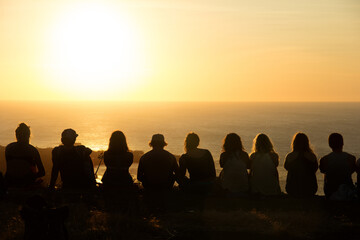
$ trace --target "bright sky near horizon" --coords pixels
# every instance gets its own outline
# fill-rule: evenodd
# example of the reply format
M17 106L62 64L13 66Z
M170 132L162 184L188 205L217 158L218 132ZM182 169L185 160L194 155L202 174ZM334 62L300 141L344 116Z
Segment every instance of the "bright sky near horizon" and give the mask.
M1 0L0 5L0 100L97 100L142 101L360 101L360 0L273 0L185 0L173 1L159 0L97 1L65 0L39 1L19 0Z

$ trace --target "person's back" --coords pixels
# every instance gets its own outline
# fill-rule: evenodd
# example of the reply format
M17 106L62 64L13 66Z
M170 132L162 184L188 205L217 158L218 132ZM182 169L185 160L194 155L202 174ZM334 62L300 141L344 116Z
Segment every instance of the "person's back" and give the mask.
M279 195L281 192L279 184L279 179L278 175L277 166L274 161L277 157L277 155L270 153L255 153L250 156L251 166L250 174L250 178L251 192L255 194L267 195L268 196L275 195Z
M4 178L2 172L0 172L0 199L1 201L4 197L6 193L7 187L6 187Z
M129 172L129 168L133 162L133 154L130 152L125 152L113 153L107 150L104 154L104 162L106 166L106 170L103 176L102 181L104 186L128 186L132 185L133 181L131 176Z
M198 148L182 155L179 160L180 171L188 170L190 178L190 182L201 182L214 181L216 176L214 162L211 154L208 150L204 149L198 149Z
M95 187L95 179L93 165L90 155L92 151L84 146L80 145L74 146L77 135L75 131L71 129L65 129L62 134L62 143L64 144L54 148L52 152L52 159L53 165L50 183L49 187L54 188L59 171L60 173L63 188L90 188Z
M89 155L92 151L84 146L75 146L72 148L67 148L64 146L59 146L53 149L53 164L58 166L60 172L60 176L62 181L62 188L86 188L94 186L94 176L92 162Z
M323 157L320 161L320 171L325 174L324 181L324 191L326 196L329 197L338 190L339 186L343 184L353 186L353 183L351 175L355 172L356 167L355 166L355 157L352 155L345 152L333 152Z
M329 145L333 152L327 155L320 159L320 171L325 174L324 179L324 191L327 198L331 198L331 196L339 190L342 191L344 190L339 188L342 186L347 186L346 189L351 189L354 187L351 175L355 172L356 168L356 158L352 155L343 151L343 137L338 133L332 133L329 137Z
M289 195L300 197L313 196L317 191L317 185L316 172L318 168L318 165L316 157L314 154L307 152L290 152L286 157L284 167L288 172L286 182L286 190Z
M16 136L18 141L10 144L6 146L5 151L5 155L7 167L7 170L5 174L5 178L8 186L20 187L24 187L29 186L35 183L36 179L45 175L45 171L38 151L36 148L29 144L30 132L29 128L26 124L22 123L16 130Z
M168 189L172 188L175 180L175 176L174 174L177 168L177 165L175 157L167 151L163 149L153 149L142 156L139 163L138 170L138 178L143 184L144 188L153 189Z
M229 133L224 139L223 147L223 151L220 156L219 166L223 168L220 174L219 178L221 186L224 190L237 194L245 194L249 191L248 173L247 169L251 168L250 167L250 162L248 153L244 149L241 139L239 135L235 133Z
M238 151L234 152L223 152L220 157L220 165L223 169L221 172L219 177L222 188L227 190L233 193L245 193L249 191L248 174L247 170L249 167L249 157L247 153L243 151Z

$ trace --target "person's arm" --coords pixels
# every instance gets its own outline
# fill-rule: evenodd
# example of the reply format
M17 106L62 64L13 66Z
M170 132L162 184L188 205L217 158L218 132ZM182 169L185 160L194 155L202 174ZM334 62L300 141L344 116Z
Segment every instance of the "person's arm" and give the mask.
M37 178L45 176L45 170L42 162L41 159L40 155L37 149L35 147L34 149L34 159L36 166L38 170L38 171L35 176Z
M250 164L251 166L250 159L248 153L244 151L243 154L243 158L246 165L246 168L249 169L250 169Z
M312 164L312 168L315 173L317 171L319 167L316 155L313 153L311 153L309 160Z
M275 152L274 151L271 155L271 157L274 163L275 167L278 167L279 163L279 155Z
M178 179L183 179L185 176L187 167L186 166L186 156L184 155L182 155L179 160L178 176Z
M141 183L144 179L144 175L143 164L143 156L142 156L139 161L137 173L137 178Z
M356 162L356 170L359 176L360 173L360 157ZM359 182L359 184L360 184L360 183Z
M58 149L54 148L52 152L52 161L53 165L52 167L51 178L49 186L50 189L53 189L55 186L59 171L59 161L58 154L59 156Z
M209 170L210 172L210 176L214 178L216 178L216 173L214 161L212 156L210 152L210 151L207 150L208 154L208 159L209 157L210 166L209 164L210 168Z
M290 153L286 155L284 163L284 167L288 172L291 167L291 163L292 161L291 157L291 153Z
M221 152L219 163L220 163L220 167L223 168L224 168L225 164L227 159L225 155L227 154L224 152L222 154Z
M103 155L103 158L105 166L107 167L111 164L110 161L111 163L110 158L111 158L109 153L106 151L105 151Z
M327 159L326 161L326 156L320 159L320 163L319 168L321 173L325 173L326 171L326 165Z
M132 166L133 160L133 154L130 152L128 152L128 157L127 168L130 168L131 164Z
M356 163L356 159L355 156L351 155L350 154L349 159L350 169L351 173L354 173L357 169Z
M253 174L252 173L253 163L255 157L255 153L252 153L249 157L249 161L250 159L249 164L249 175Z

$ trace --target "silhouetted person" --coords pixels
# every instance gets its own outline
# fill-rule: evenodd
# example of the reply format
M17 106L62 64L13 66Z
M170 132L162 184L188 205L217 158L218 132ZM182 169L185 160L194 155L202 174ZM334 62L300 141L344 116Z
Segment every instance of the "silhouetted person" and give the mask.
M67 129L62 132L62 136L61 141L64 144L54 148L52 152L52 159L53 165L50 183L49 187L54 189L59 171L61 176L62 184L62 188L86 188L90 188L95 187L95 181L93 165L90 155L92 150L82 145L74 145L78 135L76 133L73 129Z
M303 133L297 133L294 137L292 143L292 151L286 156L284 166L287 171L288 171L286 183L286 190L288 194L293 196L300 197L306 197L315 195L317 191L318 186L317 185L316 172L318 168L317 158L310 146L308 137Z
M107 187L114 188L130 188L133 184L133 180L129 172L129 168L133 162L133 154L130 152L127 144L125 135L120 131L116 131L112 133L110 138L108 150L104 154L104 162L107 167L102 179L103 185L106 189Z
M247 193L249 189L248 174L247 169L251 168L250 167L250 162L248 153L244 149L240 136L235 133L230 133L225 137L223 145L223 151L220 156L220 165L223 169L221 172L219 177L222 188L227 190L233 193Z
M343 151L343 138L341 134L337 133L331 133L328 140L330 148L333 149L331 153L325 156L320 159L320 171L325 174L324 179L324 189L325 195L328 199L338 190L341 185L344 185L350 188L353 188L353 182L351 176L356 170L356 163L355 165L356 158L352 155Z
M14 142L8 145L5 150L5 154L7 167L5 178L7 185L11 187L25 187L29 186L34 185L41 182L39 178L45 175L45 171L38 151L36 148L29 144L30 138L30 129L25 123L21 123L15 131L16 135L17 142Z
M194 133L189 133L185 140L185 151L186 153L181 156L179 160L179 169L178 176L181 187L187 191L194 193L206 193L212 190L213 185L216 178L216 174L214 162L213 158L210 152L206 149L202 149L198 148L200 141L199 136ZM185 176L187 170L189 173L189 179Z
M279 183L279 178L278 174L277 167L279 163L279 158L278 154L274 150L273 145L271 141L267 135L263 134L259 134L254 138L253 148L253 152L250 156L250 181L251 193L256 194L267 196L273 196L281 194L281 191Z
M175 174L178 168L175 156L163 148L167 145L162 134L154 134L149 144L152 150L144 154L140 159L138 167L137 178L142 184L145 190L156 191L162 191L171 190L175 181Z
M358 194L360 197L360 158L356 161L356 165L357 179L357 188Z
M2 172L0 172L0 199L1 201L4 197L6 193L7 187L6 187L4 178Z

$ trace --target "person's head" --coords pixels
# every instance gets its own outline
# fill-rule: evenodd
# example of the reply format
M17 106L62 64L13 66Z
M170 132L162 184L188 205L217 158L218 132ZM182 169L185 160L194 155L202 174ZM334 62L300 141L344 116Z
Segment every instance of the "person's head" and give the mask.
M342 151L343 145L344 145L343 140L343 138L341 134L337 133L333 133L329 136L328 140L330 148L334 151Z
M76 130L70 129L66 129L62 132L62 136L61 140L65 147L66 146L73 146L75 143L76 139L78 135L75 131Z
M292 142L292 150L298 152L313 152L310 146L310 143L308 138L306 134L302 133L299 132L294 135Z
M228 133L223 142L223 151L225 152L229 152L244 151L244 149L240 136L235 133L230 133L229 135Z
M30 127L24 123L20 123L16 130L15 129L16 138L18 142L22 142L29 143L30 136L31 132L30 131Z
M256 136L253 142L253 152L258 152L265 153L274 152L273 145L271 141L268 136L262 133Z
M161 134L154 134L152 137L151 142L150 140L149 146L155 149L163 149L166 145L167 147L167 143L166 143L163 135Z
M129 150L126 139L125 135L120 131L116 131L114 132L113 132L110 138L109 143L108 151L113 152L128 152Z
M187 152L198 147L199 145L200 140L198 135L196 133L190 132L192 133L188 133L186 137L184 145L185 145L185 152Z

